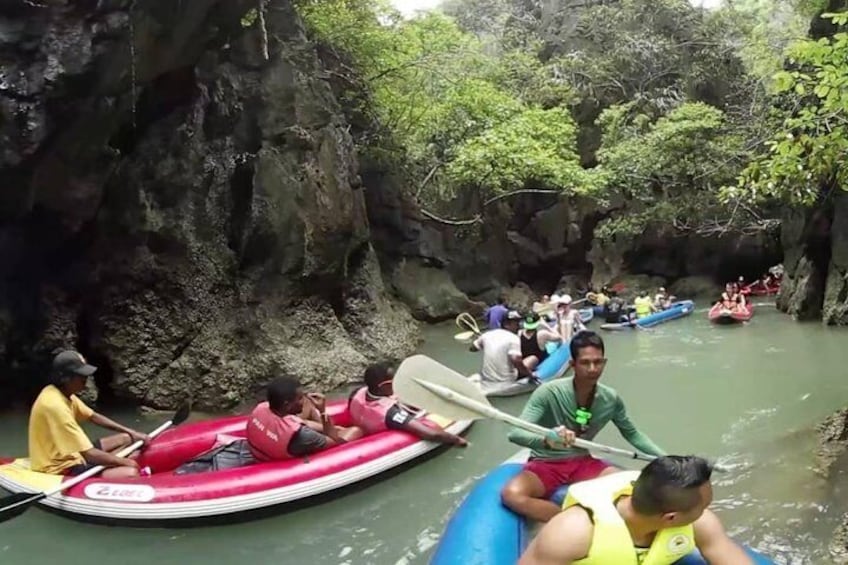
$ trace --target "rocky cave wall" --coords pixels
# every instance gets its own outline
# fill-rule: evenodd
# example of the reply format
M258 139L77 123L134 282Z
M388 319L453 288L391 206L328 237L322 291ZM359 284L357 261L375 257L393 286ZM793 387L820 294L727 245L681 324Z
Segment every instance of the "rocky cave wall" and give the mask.
M371 240L365 193L349 131L319 60L288 0L269 1L266 17L271 58L262 58L257 24L244 26L241 19L255 3L233 0L68 2L20 3L0 6L0 137L3 147L0 174L6 183L0 197L0 386L3 398L27 398L42 385L55 347L77 347L99 366L97 382L101 397L165 408L188 396L200 409L225 409L254 394L273 375L286 371L329 388L358 377L367 361L410 353L419 333L407 309L390 299Z

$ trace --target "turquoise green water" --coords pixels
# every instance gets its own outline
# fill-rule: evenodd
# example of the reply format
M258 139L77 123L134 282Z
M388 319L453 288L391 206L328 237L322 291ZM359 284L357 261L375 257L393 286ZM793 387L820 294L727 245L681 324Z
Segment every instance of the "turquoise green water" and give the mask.
M786 564L827 563L826 542L848 504L832 494L836 491L812 473L814 443L813 426L832 411L848 403L845 363L848 332L795 323L764 305L747 327L712 327L703 309L686 319L658 327L654 331L605 334L610 361L603 379L621 392L636 423L669 451L715 457L735 468L732 473L718 477L715 508L732 534ZM106 558L128 565L225 563L276 564L303 563L353 565L426 563L446 521L476 479L518 449L505 440L506 427L496 422L480 421L468 433L472 444L467 450L451 449L398 475L317 506L244 524L192 529L132 529L81 524L34 509L19 518L0 525L0 563L13 565L55 561L68 565L90 565ZM427 327L421 351L466 373L476 370L480 359L453 340L454 325ZM25 414L0 414L0 454L21 454L26 449ZM612 426L599 436L598 441L626 447ZM524 397L495 401L500 408L519 413ZM125 414L120 416L148 429L159 422Z

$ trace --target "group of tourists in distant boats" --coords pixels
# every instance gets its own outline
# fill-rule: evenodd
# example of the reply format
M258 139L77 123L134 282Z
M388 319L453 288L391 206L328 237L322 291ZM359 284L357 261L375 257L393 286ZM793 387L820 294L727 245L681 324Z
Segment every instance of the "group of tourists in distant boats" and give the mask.
M483 351L483 359L480 377L485 383L499 383L515 381L521 378L538 380L535 370L549 355L551 346L569 342L574 334L585 329L578 310L571 308L572 300L568 294L543 297L535 309L543 312L549 310L548 316L533 311L523 314L506 306L506 297L501 297L496 304L486 310L484 316L489 329L472 342L471 351Z
M743 276L739 276L736 281L726 283L720 298L716 304L721 306L724 310L731 312L741 312L746 310L747 306L747 297L750 293L759 291L769 293L775 291L781 284L784 270L782 263L771 268L757 280L752 283L747 284Z

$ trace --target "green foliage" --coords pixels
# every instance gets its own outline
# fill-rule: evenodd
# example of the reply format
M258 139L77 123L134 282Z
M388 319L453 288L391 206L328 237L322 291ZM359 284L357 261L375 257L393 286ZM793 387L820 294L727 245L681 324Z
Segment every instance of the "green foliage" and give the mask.
M634 103L613 107L604 111L598 121L603 133L602 145L598 153L599 166L596 172L603 177L602 182L611 200L623 202L624 206L596 230L596 235L606 238L623 234L632 235L652 226L659 228L688 224L693 220L720 214L721 203L717 199L717 188L723 183L731 181L739 171L743 150L742 140L728 130L728 124L722 111L706 104L695 102L683 104L663 116L655 111L640 111Z
M489 37L493 38L503 33L509 14L509 0L447 0L439 6L443 12L455 20L460 28L481 38Z
M685 100L700 100L720 106L744 73L741 61L734 56L733 35L727 32L722 22L694 7L686 0L621 0L616 2L595 4L568 17L577 19L575 33L564 31L571 22L567 19L560 24L552 23L543 32L551 36L549 48L553 64L578 88L581 95L601 107L633 100L646 101L667 111Z
M717 12L714 16L729 33L737 38L737 42L740 46L739 54L744 61L749 72L755 77L770 86L772 75L782 68L784 59L783 53L789 44L805 37L812 17L822 6L822 0L726 0L724 9Z
M576 127L569 113L561 109L542 110L535 107L522 111L460 144L456 153L456 157L448 166L448 176L460 185L485 185L500 191L519 189L529 184L545 187L558 187L574 192L586 192L592 189L587 185L591 179L580 165L575 146Z
M822 186L845 183L844 161L848 150L848 41L844 33L822 41L805 41L792 45L786 70L783 49L808 30L810 13L821 8L822 0L727 0L721 10L699 10L687 0L617 0L557 11L550 3L524 3L513 0L448 0L442 10L405 20L386 0L297 0L311 36L335 51L340 63L333 73L348 84L341 103L357 118L357 143L363 153L389 155L427 185L418 197L429 203L446 202L465 189L485 197L526 188L553 188L594 198L611 215L595 231L600 237L635 236L647 228L692 230L701 224L728 227L757 214L757 205L772 198L805 203L815 198ZM768 153L753 154L769 138Z
M355 91L363 85L354 82L347 103L364 112L372 112L393 140L393 146L403 149L402 161L409 162L424 177L427 171L439 171L428 189L438 197L449 198L464 186L474 186L493 193L518 189L538 181L552 188L573 189L581 171L574 147L576 129L567 111L558 106L573 97L570 86L552 76L552 72L535 55L532 50L503 49L461 29L453 19L438 13L430 13L405 21L387 5L359 0L316 0L300 4L300 11L313 34L351 59L357 73L363 77L371 95L357 98ZM368 139L363 151L375 151L372 140Z
M249 9L241 19L240 23L243 28L251 27L255 23L258 18L258 11L254 8Z
M848 167L844 166L848 153L848 33L841 32L828 39L798 41L787 51L791 68L775 74L775 86L782 97L779 126L766 145L769 151L755 158L741 176L737 185L723 189L723 198L728 201L741 198L756 201L767 199L777 199L795 204L808 205L815 202L821 192L835 186L848 188ZM827 15L835 24L844 26L848 21L848 12Z

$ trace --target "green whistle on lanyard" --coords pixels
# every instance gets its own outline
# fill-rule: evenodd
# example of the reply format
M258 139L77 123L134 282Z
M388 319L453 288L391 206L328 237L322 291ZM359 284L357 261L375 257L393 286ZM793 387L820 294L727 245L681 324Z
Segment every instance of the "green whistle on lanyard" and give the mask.
M575 421L582 426L587 426L592 417L592 413L584 408L578 408L575 414Z

